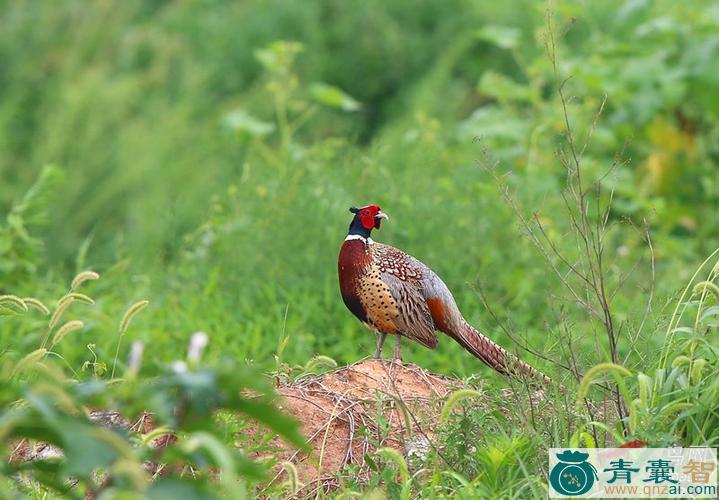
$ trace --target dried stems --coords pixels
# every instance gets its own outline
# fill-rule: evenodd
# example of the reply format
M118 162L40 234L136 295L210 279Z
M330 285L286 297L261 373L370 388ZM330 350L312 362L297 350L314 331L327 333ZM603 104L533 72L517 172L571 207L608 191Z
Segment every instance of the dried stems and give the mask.
M556 156L566 172L566 185L561 194L569 226L570 235L575 251L569 252L551 237L540 215L535 211L528 217L520 208L504 177L497 173L496 163L490 160L486 150L481 163L493 176L505 201L517 218L523 231L538 250L549 268L558 279L572 301L586 313L590 320L590 327L595 333L602 332L611 362L615 364L626 363L646 323L652 304L654 289L654 254L646 220L641 232L651 255L651 282L649 286L647 303L640 325L633 334L628 334L629 350L623 358L619 351L619 339L627 328L616 322L612 301L637 266L639 261L617 280L616 288L609 290L605 239L611 227L610 220L614 191L603 192L602 181L623 163L626 142L603 173L591 179L584 166L583 159L607 102L604 95L583 141L578 141L570 114L569 106L573 99L567 92L568 78L561 78L558 66L557 46L552 18L548 12L546 35L544 41L546 53L552 65L557 95L561 106L564 131L563 143L556 148ZM539 356L570 372L579 381L583 375L578 367L571 325L566 324L567 316L562 311L560 328L563 332L560 348L567 353L568 363L552 359L544 354ZM613 400L620 420L628 413L617 386L611 386ZM526 350L537 353L525 345L520 345ZM489 307L493 319L498 320ZM487 301L480 291L485 306Z

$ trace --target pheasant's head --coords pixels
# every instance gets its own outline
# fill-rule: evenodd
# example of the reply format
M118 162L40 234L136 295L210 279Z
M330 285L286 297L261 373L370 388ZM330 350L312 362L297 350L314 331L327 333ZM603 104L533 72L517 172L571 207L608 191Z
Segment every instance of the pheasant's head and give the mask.
M349 232L351 234L357 234L367 238L371 230L380 228L382 220L390 218L386 214L382 212L379 206L375 205L368 205L361 208L351 207L349 211L355 215L350 225Z

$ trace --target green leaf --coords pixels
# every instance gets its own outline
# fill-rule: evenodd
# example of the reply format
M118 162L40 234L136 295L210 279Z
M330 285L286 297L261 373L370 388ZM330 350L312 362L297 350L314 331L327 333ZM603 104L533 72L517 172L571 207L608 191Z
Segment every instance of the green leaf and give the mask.
M277 41L264 48L255 51L255 57L265 68L271 72L280 72L287 69L292 66L295 58L303 49L302 43L291 41Z
M191 480L175 478L165 478L155 482L146 493L147 497L152 500L174 500L180 498L188 500L207 500L219 498L218 496L207 489L206 485L196 480Z
M12 226L17 224L19 229L25 232L25 226L30 225L40 225L47 222L47 218L46 209L52 192L62 181L64 177L63 171L57 167L52 165L46 165L41 171L36 181L27 191L19 203L15 204L7 218L8 224ZM14 218L21 216L22 220ZM30 236L25 233L28 239Z
M262 423L285 438L298 447L307 450L308 446L305 439L300 430L298 422L295 419L284 414L272 404L256 399L243 399L236 404L236 408L247 415Z
M511 49L516 47L520 40L521 33L519 29L512 27L497 25L487 25L475 32L475 35L480 39L491 43L502 49Z
M94 437L90 431L95 426L67 420L63 423L58 423L57 428L61 434L64 446L63 447L66 459L63 469L68 476L86 476L96 469L108 466L114 462L117 457L116 450L108 444Z
M60 472L60 464L56 462L41 460L36 460L29 462L21 462L17 464L9 464L4 466L0 471L0 477L4 476L9 477L18 474L27 474L31 476L34 482L41 484L45 488L49 488L54 490L60 494L60 498L79 498L72 495L71 487L69 482L65 482L64 478ZM16 498L16 496L2 495L3 491L0 488L0 498Z
M373 459L371 455L365 452L364 456L364 460L370 469L374 471L378 471L379 469L376 463Z
M324 105L350 112L361 110L361 103L356 100L342 90L336 87L322 83L315 83L310 88L310 93L315 100Z
M45 424L42 420L32 416L23 416L22 420L10 423L10 428L6 436L9 438L16 438L20 439L25 438L44 442L45 443L60 446L62 442L61 437L56 431Z
M707 326L715 327L719 326L719 305L715 305L705 309L701 315L701 321Z
M490 70L483 73L478 86L478 91L487 96L493 97L501 101L532 101L532 88L519 84L502 74Z
M8 308L4 306L0 306L0 316L16 316L21 314L21 313L15 310Z
M238 110L228 113L224 116L223 123L231 130L248 134L255 137L261 137L272 133L275 129L274 124L257 119L245 111L243 110Z
M478 136L484 138L496 138L508 140L519 143L526 137L528 127L527 121L513 115L507 111L507 108L502 108L495 106L483 106L472 113L472 115L460 124L459 131L461 135L471 137Z

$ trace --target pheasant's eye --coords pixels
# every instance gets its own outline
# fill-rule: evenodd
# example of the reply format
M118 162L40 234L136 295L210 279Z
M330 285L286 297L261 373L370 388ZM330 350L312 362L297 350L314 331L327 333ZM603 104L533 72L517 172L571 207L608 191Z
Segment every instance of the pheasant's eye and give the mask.
M364 210L363 215L369 215L369 213L370 215L369 210Z

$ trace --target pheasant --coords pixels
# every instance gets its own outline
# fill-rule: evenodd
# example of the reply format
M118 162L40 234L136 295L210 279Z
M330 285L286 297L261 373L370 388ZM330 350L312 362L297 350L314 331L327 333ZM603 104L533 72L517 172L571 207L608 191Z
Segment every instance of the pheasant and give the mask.
M501 374L549 382L549 378L522 361L482 334L468 323L461 314L449 289L436 273L420 261L396 248L373 241L370 236L372 229L380 229L382 221L390 218L376 205L370 205L360 208L349 208L354 216L339 254L338 267L340 289L345 306L361 321L379 334L375 357L380 359L383 345L388 334L396 335L394 358L400 359L401 338L406 337L434 350L438 342L436 331L443 332L455 340L467 351Z

